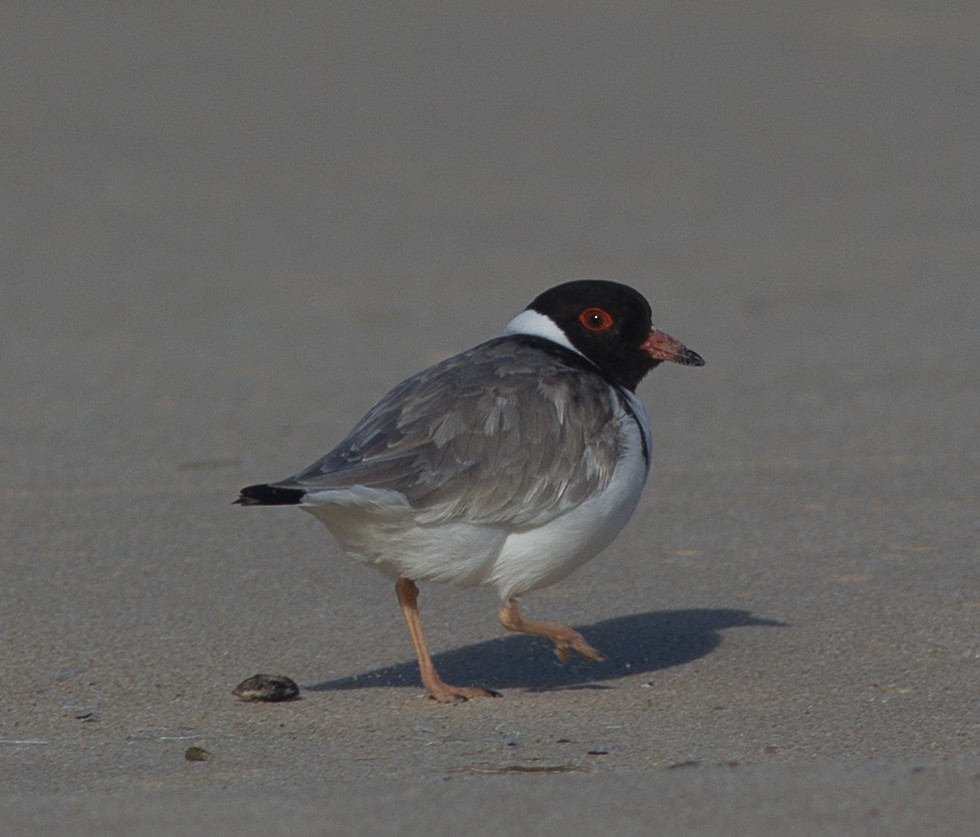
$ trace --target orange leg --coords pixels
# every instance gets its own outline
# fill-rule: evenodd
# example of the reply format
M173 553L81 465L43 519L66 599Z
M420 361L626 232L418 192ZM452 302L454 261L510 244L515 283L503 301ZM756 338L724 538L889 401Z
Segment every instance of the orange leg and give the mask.
M554 643L556 656L565 664L570 660L570 648L584 658L596 662L606 659L603 654L588 644L578 632L563 624L547 623L524 619L519 613L516 598L511 598L501 608L499 614L500 621L507 630L541 636Z
M419 664L423 685L430 698L439 702L450 703L467 700L476 697L500 697L499 693L479 687L457 687L444 683L438 674L426 646L417 605L418 593L417 585L411 579L401 578L396 583L396 594L408 627Z

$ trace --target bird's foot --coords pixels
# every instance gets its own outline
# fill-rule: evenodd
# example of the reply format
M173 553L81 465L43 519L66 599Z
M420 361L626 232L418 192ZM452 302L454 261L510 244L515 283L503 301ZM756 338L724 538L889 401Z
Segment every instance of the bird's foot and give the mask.
M407 624L418 659L422 683L429 698L440 703L457 703L480 697L500 697L500 693L480 687L459 687L446 684L439 676L428 651L422 630L417 604L418 588L413 580L401 577L396 583L396 593Z
M562 663L568 663L571 658L571 651L575 651L580 657L593 662L602 662L607 658L599 651L592 646L577 632L565 625L551 625L556 630L553 635L548 636L554 644L554 652Z
M587 642L578 632L566 625L555 623L547 623L524 619L519 612L516 598L511 598L501 608L499 618L504 627L510 631L526 633L543 637L551 641L554 645L555 654L565 664L571 659L571 650L576 652L585 659L595 662L605 661L605 656Z
M498 698L502 695L492 690L480 687L458 687L440 682L437 684L429 683L425 685L428 698L438 703L458 703L467 701L474 698L481 698L485 697Z

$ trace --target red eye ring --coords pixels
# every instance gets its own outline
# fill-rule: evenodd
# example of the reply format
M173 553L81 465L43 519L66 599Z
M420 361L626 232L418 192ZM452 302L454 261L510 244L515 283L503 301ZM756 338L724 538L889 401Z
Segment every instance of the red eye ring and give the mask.
M587 329L591 331L598 332L605 331L612 327L614 323L613 317L606 311L600 308L595 307L591 307L584 310L580 313L578 318L581 324Z

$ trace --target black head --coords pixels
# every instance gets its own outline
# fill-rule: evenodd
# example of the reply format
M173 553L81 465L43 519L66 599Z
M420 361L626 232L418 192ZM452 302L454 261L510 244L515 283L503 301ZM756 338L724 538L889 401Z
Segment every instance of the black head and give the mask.
M605 280L578 280L556 286L539 295L512 323L508 330L512 332L535 334L560 342L562 338L614 380L632 390L649 370L665 360L688 365L704 365L701 357L670 336L652 327L652 310L644 297L629 286ZM558 329L556 333L548 323L533 314L541 315Z

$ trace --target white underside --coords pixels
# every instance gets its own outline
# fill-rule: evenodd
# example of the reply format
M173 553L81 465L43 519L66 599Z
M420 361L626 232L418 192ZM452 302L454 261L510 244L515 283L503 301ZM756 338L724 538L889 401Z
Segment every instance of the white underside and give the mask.
M402 494L359 486L307 494L301 507L319 519L355 559L373 567L391 577L445 583L456 586L494 586L502 600L559 582L605 548L618 534L634 512L647 476L647 464L642 452L645 437L647 451L651 443L643 405L630 394L631 406L643 429L631 421L624 422L628 438L625 452L604 491L541 527L520 529L503 525L477 525L461 521L419 526L409 505Z

